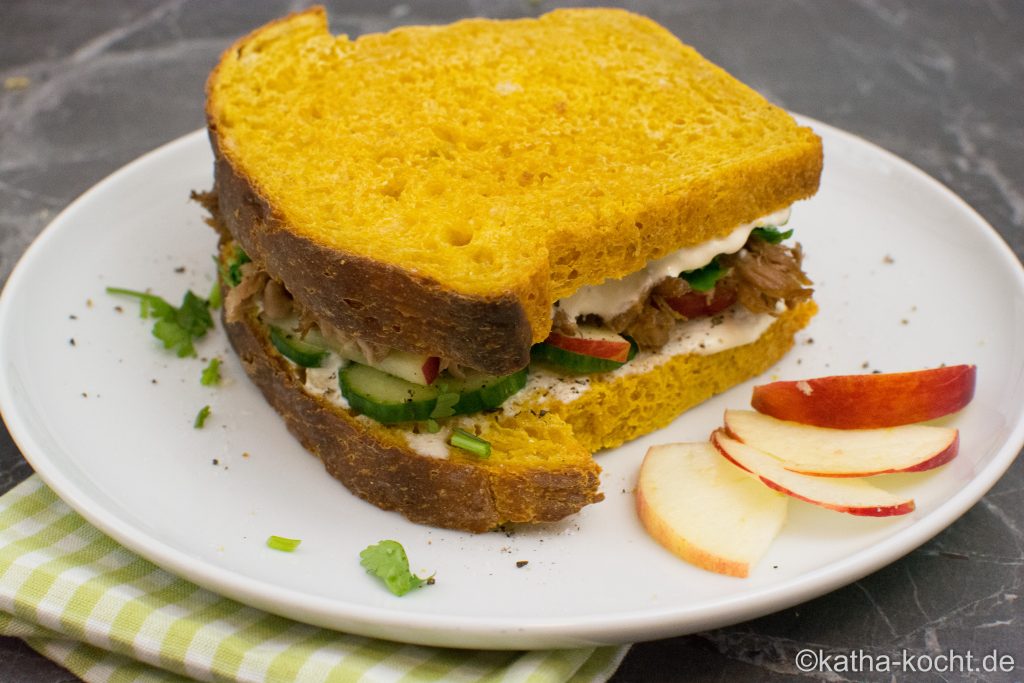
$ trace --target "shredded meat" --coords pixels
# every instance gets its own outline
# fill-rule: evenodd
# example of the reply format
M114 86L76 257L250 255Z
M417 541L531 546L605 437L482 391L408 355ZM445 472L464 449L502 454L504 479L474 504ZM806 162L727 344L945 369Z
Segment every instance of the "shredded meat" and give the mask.
M564 334L577 334L576 322L602 325L612 331L630 336L643 350L658 350L667 342L676 321L713 315L738 302L752 312L777 315L779 301L790 307L809 298L813 292L810 281L802 270L802 251L799 243L791 247L755 238L748 241L744 249L735 254L721 256L718 263L726 272L709 292L697 292L681 277L667 277L660 281L642 298L625 311L606 321L590 314L579 321L569 321L567 315L557 309L553 323L553 329Z
M779 300L790 307L809 298L814 290L805 286L811 283L802 270L802 250L799 244L789 247L782 244L772 244L763 240L755 239L749 241L744 250L722 258L722 266L731 268L740 303L753 312L775 313Z
M556 307L552 323L552 332L568 336L576 336L578 333L578 327L575 321L563 310Z
M219 198L216 190L201 192L192 191L189 198L200 204L210 215L204 218L204 222L215 230L223 239L227 240L231 239L230 233L222 219L219 210Z
M263 311L270 319L277 320L289 317L293 311L293 300L289 292L285 289L283 285L275 280L269 279L264 288L262 296Z
M633 338L642 350L655 350L662 347L666 343L678 317L664 301L662 297L652 291L651 295L635 303L628 309L605 323L606 328L619 333L624 333Z
M652 296L657 296L663 298L681 297L693 291L688 282L680 277L666 277L656 284L652 291Z
M266 272L259 269L255 264L250 262L242 265L240 271L242 278L238 285L231 288L224 298L225 314L228 322L236 322L242 319L244 311L256 296L261 295L269 278Z
M354 345L359 351L369 364L375 364L387 356L390 351L388 347L359 339L321 320L318 324L321 333L325 338L337 345L342 347Z
M648 299L640 307L639 312L624 331L629 336L634 339L642 350L656 350L665 345L676 322L676 316L672 314L670 310L659 308L652 300Z

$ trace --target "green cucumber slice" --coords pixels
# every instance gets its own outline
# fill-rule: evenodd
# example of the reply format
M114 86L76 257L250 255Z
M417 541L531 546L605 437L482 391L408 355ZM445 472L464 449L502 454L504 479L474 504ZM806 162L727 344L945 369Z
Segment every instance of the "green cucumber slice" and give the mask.
M612 371L624 365L635 357L638 348L635 342L630 339L630 349L626 361L620 362L572 352L543 342L534 345L531 350L531 360L545 362L556 365L562 369L574 374L588 374Z
M525 387L527 380L527 369L524 368L518 372L504 376L496 376L480 374L473 374L461 379L446 379L441 381L447 391L459 394L459 399L452 409L454 414L469 414L499 407L505 400Z
M279 328L270 326L270 337L273 345L281 354L301 367L313 368L320 367L329 354L328 350L302 340L290 333L284 331Z
M352 363L338 373L341 392L353 409L383 423L393 423L426 420L430 417L437 400L438 392L437 388L412 383L368 366Z

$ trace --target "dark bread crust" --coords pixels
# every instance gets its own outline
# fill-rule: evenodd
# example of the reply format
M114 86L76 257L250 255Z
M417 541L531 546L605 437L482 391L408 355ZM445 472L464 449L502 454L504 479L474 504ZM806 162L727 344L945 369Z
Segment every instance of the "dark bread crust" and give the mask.
M410 449L388 443L351 414L305 393L292 367L271 348L262 327L249 315L239 322L223 322L230 340L246 371L273 408L283 416L289 429L305 448L320 458L328 472L361 498L381 508L396 511L417 523L481 533L507 522L554 522L604 497L597 490L599 469L595 463L591 469L491 469L468 462L423 456Z
M285 286L295 299L318 318L362 340L410 352L434 355L489 374L505 375L527 366L533 333L522 304L512 293L493 299L471 297L448 289L431 279L369 258L328 248L289 230L244 175L238 174L219 148L217 129L211 118L208 131L215 156L215 188L224 227L254 261Z

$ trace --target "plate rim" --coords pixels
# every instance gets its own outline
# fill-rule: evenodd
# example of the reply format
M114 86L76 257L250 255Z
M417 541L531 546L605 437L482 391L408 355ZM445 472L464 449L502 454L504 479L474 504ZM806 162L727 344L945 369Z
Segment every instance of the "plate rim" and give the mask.
M232 599L277 614L316 625L412 643L453 647L452 636L469 646L502 649L569 647L631 642L722 626L781 610L849 584L905 556L959 519L990 490L1015 460L1024 445L1024 405L1020 408L1012 431L990 461L973 475L966 485L918 521L879 542L832 563L738 596L723 598L704 605L645 608L608 617L599 612L559 618L488 617L407 612L332 598L317 597L248 576L194 557L124 521L62 473L49 458L19 411L8 382L0 382L0 413L16 446L42 480L78 514L122 545L169 572ZM21 280L27 277L46 245L58 236L83 203L145 166L197 142L206 132L202 127L159 146L115 170L71 202L36 237L15 264L0 295L0 331L8 326ZM958 194L914 164L864 138L810 117L795 114L798 122L850 144L863 146L963 210L1015 275L1018 290L1024 294L1024 266L999 232ZM8 361L0 334L0 365Z

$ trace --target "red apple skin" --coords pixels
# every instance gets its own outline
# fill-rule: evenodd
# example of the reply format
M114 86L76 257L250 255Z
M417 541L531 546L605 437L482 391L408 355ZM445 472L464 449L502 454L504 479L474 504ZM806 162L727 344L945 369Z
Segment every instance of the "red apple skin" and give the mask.
M842 473L807 471L795 468L786 468L794 472L811 476L841 478L849 478L866 477L887 474L921 472L937 468L946 464L951 461L958 455L959 441L959 431L949 447L929 459L914 466L904 469L886 469L873 472L855 473Z
M857 516L886 517L908 514L916 508L913 500L909 500L902 504L883 508L881 507L857 508L830 504L824 501L808 499L793 492L764 477L752 472L734 459L721 445L716 437L719 431L728 434L723 430L716 430L711 436L710 442L722 456L736 467L753 474L764 484L770 488L795 499L828 509Z
M892 427L932 420L961 410L972 401L976 384L976 365L957 365L912 372L834 376L798 381L782 381L754 387L751 403L753 408L763 414L780 419L814 426L843 429L862 429Z
M714 288L709 301L708 293L693 291L678 297L664 297L665 302L674 310L688 319L703 317L713 315L724 310L737 301L737 290L719 285Z
M786 466L786 468L793 472L810 476L836 478L854 478L874 476L884 474L902 473L927 471L944 465L951 461L958 455L959 447L959 429L954 431L954 438L947 447L930 458L907 468L890 468L873 471L864 471L851 473L845 472L829 472L800 469L794 466ZM720 429L725 435L737 441L744 442L740 435L731 430L727 424ZM737 466L743 467L734 461ZM726 454L720 450L728 459Z
M810 476L843 478L847 477L852 478L874 476L884 474L919 472L927 471L944 465L951 461L958 455L959 443L959 430L956 430L956 436L948 447L931 458L906 469L888 469L869 472L846 473L838 472L826 472L810 471L787 467L791 471ZM727 436L741 442L744 441L726 426L723 430Z
M431 385L436 379L439 373L440 365L440 357L428 357L425 361L421 368L425 380L427 385Z
M812 500L794 493L763 477L758 477L764 484L774 490L799 500L821 507L835 511L857 516L884 517L904 515L914 511L916 505L912 499L900 505L884 508L880 507L858 508L835 505L822 501Z
M566 336L553 332L546 340L547 343L570 352L618 362L626 362L631 344L623 338L619 341Z

